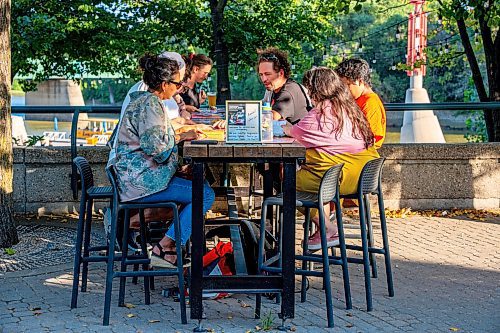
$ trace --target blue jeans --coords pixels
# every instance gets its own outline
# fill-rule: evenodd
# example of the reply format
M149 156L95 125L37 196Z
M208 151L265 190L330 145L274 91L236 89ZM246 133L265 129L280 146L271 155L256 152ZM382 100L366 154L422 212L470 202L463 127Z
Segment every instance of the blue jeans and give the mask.
M179 214L181 234L181 244L185 245L191 235L192 229L192 181L177 177L173 177L165 190L153 194L146 197L135 200L133 201L138 203L159 202L164 202L168 201L182 204L184 207ZM215 195L213 190L205 180L204 188L204 192L203 213L210 209L215 199ZM167 231L166 236L175 241L175 231L173 223Z

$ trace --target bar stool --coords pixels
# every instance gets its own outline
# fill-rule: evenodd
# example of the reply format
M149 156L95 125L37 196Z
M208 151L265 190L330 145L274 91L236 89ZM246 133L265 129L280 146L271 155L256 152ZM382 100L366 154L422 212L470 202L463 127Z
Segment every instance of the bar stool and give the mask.
M301 269L296 269L296 274L303 275L302 284L301 301L305 302L306 299L305 276L319 276L323 278L326 299L328 327L334 327L333 303L331 287L330 266L332 264L342 266L346 306L347 310L352 308L346 249L343 227L342 216L339 195L339 177L344 164L340 164L332 167L326 172L322 178L319 189L317 194L301 192L297 192L297 198L296 207L305 207L305 225L304 230L303 255L296 255L294 259L303 261ZM264 261L265 218L268 206L283 206L283 199L280 197L270 197L265 200L262 207L262 213L259 245L258 266L259 273L266 272L273 273L277 273L281 272L280 258L280 252L276 255ZM338 227L341 257L339 258L330 257L328 253L328 247L326 235L325 218L323 209L324 203L334 202L336 210L336 215ZM319 230L321 238L321 255L316 254L309 252L307 242L310 226L310 209L317 208L319 212ZM319 262L323 264L322 272L307 269L307 262ZM256 315L260 317L261 297L258 293L256 303ZM279 266L271 266L277 262ZM284 227L281 222L280 229Z
M384 254L387 282L388 290L390 298L394 296L394 291L387 228L385 212L381 182L382 170L385 158L377 158L366 163L361 172L357 190L356 193L349 195L341 195L340 198L357 199L359 203L360 227L362 246L351 245L347 245L346 248L352 250L362 251L364 258L348 258L349 262L363 264L367 307L367 311L372 311L373 308L372 299L370 273L370 265L372 270L372 277L377 278L377 269L376 265L375 254ZM370 204L369 195L376 195L379 208L383 248L374 248L373 231L370 210Z
M144 215L144 209L149 208L171 208L173 211L173 222L175 233L175 238L181 240L180 228L177 204L173 202L163 202L147 203L121 202L119 197L115 171L113 166L108 166L106 170L113 191L111 227L109 245L109 259L107 263L103 325L105 326L109 325L112 287L113 278L120 277L119 300L119 306L124 306L125 284L126 277L144 277L145 304L150 304L150 281L149 277L156 276L170 276L177 275L179 287L179 294L181 314L181 320L183 324L187 324L184 279L183 271L184 272L182 256L178 257L176 269L149 270L150 260L147 254L146 233L146 225ZM132 259L128 257L127 237L129 228L130 214L130 209L138 209L140 216L140 225L141 253L144 254L142 258ZM120 271L115 271L113 263L115 259L115 254L112 250L115 246L118 215L121 210L124 214L123 225L124 230L122 242L122 246L121 267ZM127 271L127 265L142 264L142 271ZM181 245L179 241L175 243L177 253L182 253Z
M107 261L107 256L90 256L91 252L106 250L108 249L107 245L90 247L90 242L92 222L92 210L94 199L111 199L113 196L113 191L111 186L99 187L94 185L94 180L92 170L87 160L83 157L77 156L73 161L80 175L81 185L81 192L79 218L77 228L77 235L75 245L75 253L73 273L73 280L71 304L71 308L77 308L78 288L80 272L80 267L83 266L81 291L85 292L87 288L88 262L100 262ZM82 242L83 244L83 256L82 253Z

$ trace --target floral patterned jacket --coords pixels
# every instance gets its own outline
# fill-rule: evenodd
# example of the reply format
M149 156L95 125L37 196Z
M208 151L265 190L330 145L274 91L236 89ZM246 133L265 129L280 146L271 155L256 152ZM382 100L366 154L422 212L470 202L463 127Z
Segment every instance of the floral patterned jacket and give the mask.
M117 138L115 166L120 197L121 201L129 201L145 197L163 190L167 188L170 181L179 166L178 147L175 142L175 133L168 118L167 113L160 98L146 90L130 93L131 102L126 109L119 127Z

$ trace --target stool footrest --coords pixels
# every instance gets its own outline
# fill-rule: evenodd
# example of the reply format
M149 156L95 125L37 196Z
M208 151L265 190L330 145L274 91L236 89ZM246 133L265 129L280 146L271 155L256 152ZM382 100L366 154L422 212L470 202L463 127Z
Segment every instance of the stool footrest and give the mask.
M348 257L346 258L348 263L364 264L364 262L362 258ZM341 257L337 256L330 256L330 258L341 261Z
M322 263L323 259L321 255L309 254L305 255L296 255L295 258L297 260L302 260L315 262ZM329 263L332 265L341 265L343 264L340 258L329 256Z
M125 265L143 264L150 264L150 259L148 258L144 258L140 259L126 259L125 261Z
M368 250L369 253L385 254L385 249L381 248L369 247ZM346 245L346 249L362 251L363 250L361 246L353 245Z
M119 272L115 272L113 273L113 277L140 277L163 276L174 275L178 275L178 273L177 269L174 269L170 270L160 270L156 271L152 270L147 271L141 270L143 271L135 271Z
M108 246L106 245L100 245L102 246L97 246L89 247L88 251L90 252L94 252L98 251L107 250L108 248Z

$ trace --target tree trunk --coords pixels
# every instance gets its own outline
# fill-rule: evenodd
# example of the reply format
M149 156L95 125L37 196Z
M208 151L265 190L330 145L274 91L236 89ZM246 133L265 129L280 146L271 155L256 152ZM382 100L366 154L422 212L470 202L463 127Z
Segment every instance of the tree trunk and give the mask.
M18 238L13 216L13 199L12 195L13 189L13 158L11 128L11 99L10 95L11 85L11 76L10 39L10 24L11 0L0 0L0 248L6 248L18 243Z
M215 58L217 74L217 104L225 104L226 100L231 99L229 76L229 54L227 46L224 40L223 20L224 16L224 10L228 0L210 0L212 26L213 52Z
M487 29L482 28L482 35L489 32L488 47L489 57L487 63L487 68L489 80L489 95L490 101L500 102L500 35L498 31L496 33L495 40L491 40L492 34L490 27ZM500 142L500 109L490 111L491 115L492 129L491 133L488 133L490 142Z
M456 20L463 46L472 72L472 76L480 102L496 101L500 101L500 75L499 71L500 63L500 40L497 33L494 43L491 37L491 29L487 25L484 17L480 16L478 20L480 27L486 63L487 79L488 82L489 94L487 93L477 60L470 42L464 17ZM484 118L489 142L500 142L500 110L484 110Z

